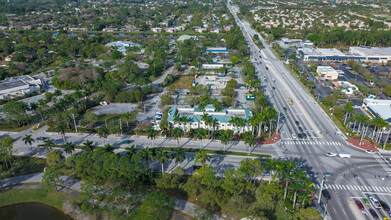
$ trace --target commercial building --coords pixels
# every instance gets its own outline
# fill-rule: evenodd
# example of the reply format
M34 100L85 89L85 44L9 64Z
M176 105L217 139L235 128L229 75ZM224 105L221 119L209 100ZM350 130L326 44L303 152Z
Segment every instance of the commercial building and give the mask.
M357 56L364 57L366 62L381 63L387 63L387 61L391 60L391 47L350 47L350 48L349 52L352 54L356 54Z
M298 47L297 52L303 57L303 61L317 60L326 61L339 61L354 60L366 62L377 63L387 63L387 61L391 60L391 47L350 47L350 50L344 53L334 48L312 48Z
M42 83L40 79L34 79L31 77L27 75L22 75L24 76L13 77L0 81L0 99L12 99L17 97L21 97L32 92L38 92Z
M216 69L223 68L224 66L224 64L202 64L201 68L204 69Z
M368 110L370 113L376 117L382 118L383 119L387 121L391 124L391 100L382 100L366 98L363 100L363 104L362 106L364 110Z
M336 80L338 77L339 73L330 66L318 66L317 68L317 72L322 80Z
M228 50L228 48L224 47L209 47L207 48L206 48L205 52L208 53L226 53L230 52Z
M341 92L346 94L347 95L352 95L357 91L359 91L358 87L347 81L340 81L336 82L333 82L333 83L336 88L340 88L341 86Z
M217 123L215 130L226 130L230 129L236 133L241 133L252 130L252 126L246 124L246 125L238 127L230 123L231 118L236 117L242 118L246 123L253 114L249 109L239 109L229 108L218 111L211 105L207 105L204 111L198 108L182 107L174 107L169 110L167 121L175 127L179 127L187 131L191 129L195 129L200 128L207 129L209 128L202 119L202 115L206 114L216 121ZM181 117L185 117L190 121L186 123L176 122L175 123L174 119L178 115Z
M232 78L227 76L221 75L217 76L213 75L214 76L206 75L202 75L204 76L199 76L193 80L193 86L202 85L204 85L209 87L212 89L216 89L221 90L225 88L227 84L228 81L232 79Z

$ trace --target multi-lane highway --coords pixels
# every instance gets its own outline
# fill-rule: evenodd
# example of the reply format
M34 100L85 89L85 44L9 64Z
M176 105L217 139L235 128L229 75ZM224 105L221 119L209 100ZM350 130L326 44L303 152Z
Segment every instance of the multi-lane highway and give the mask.
M355 219L350 210L349 202L351 197L359 197L366 193L374 192L374 187L391 187L391 175L389 165L382 155L367 153L348 144L345 137L312 97L306 91L299 82L287 69L271 50L264 39L258 35L265 48L258 48L252 40L254 35L258 34L246 20L240 20L236 14L240 12L237 7L233 6L228 1L228 6L244 35L251 53L251 59L257 71L259 79L263 80L261 86L273 106L277 109L281 116L279 125L282 136L279 146L275 148L277 155L303 161L309 175L319 190L323 174L332 174L326 178L325 187L331 192L331 199L328 203L327 209L332 219ZM327 157L325 152L351 152L352 158ZM297 134L305 132L308 138L299 139ZM292 99L293 105L288 104L287 99ZM391 193L389 189L385 188L384 193Z

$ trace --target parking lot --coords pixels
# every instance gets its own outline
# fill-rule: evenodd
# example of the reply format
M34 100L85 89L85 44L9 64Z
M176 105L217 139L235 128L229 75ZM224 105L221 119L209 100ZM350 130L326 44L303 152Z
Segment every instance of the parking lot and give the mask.
M356 219L389 219L390 217L391 194L391 193L382 193L366 192L362 192L362 196L354 197L350 197L349 201L350 205L349 206ZM380 203L378 203L378 207L375 207L375 203L371 202L370 198L368 197L372 196ZM377 214L375 215L372 215L370 210L372 210ZM357 205L355 201L359 201L362 205ZM380 204L381 203L383 203L383 206Z

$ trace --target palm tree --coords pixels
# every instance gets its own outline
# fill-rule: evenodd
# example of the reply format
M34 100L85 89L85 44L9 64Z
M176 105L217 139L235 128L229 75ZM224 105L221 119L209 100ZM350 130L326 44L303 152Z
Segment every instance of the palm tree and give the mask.
M142 149L141 148L140 153L141 157L147 161L147 164L149 168L149 161L153 156L152 150L150 148L147 147Z
M92 141L88 140L82 144L85 146L83 146L83 150L91 152L93 152L95 148L95 146L94 146Z
M52 149L55 145L55 144L52 139L48 138L47 140L44 140L44 142L43 146L47 149Z
M252 134L254 137L255 133L255 129L258 123L257 115L254 115L250 117L248 121L248 124L252 126Z
M269 171L271 176L270 176L271 178L269 178L269 185L271 182L272 178L272 177L276 176L273 173L274 170L275 172L276 168L276 160L274 159L268 159L265 163L266 166Z
M158 133L158 131L153 128L151 128L147 130L147 135L148 139L151 139L152 141L152 149L154 146L154 140L155 140Z
M262 97L258 99L258 105L259 105L261 109L260 108L260 112L263 112L263 109L268 106L268 102L266 97L264 96L262 96Z
M125 150L127 151L126 154L128 158L132 158L133 155L137 153L137 151L134 145L130 146L132 147L126 147Z
M162 174L164 174L164 163L168 161L169 157L167 151L166 152L163 148L160 148L156 149L155 155L155 159L161 164L162 170Z
M115 148L111 145L110 144L106 144L105 146L104 144L104 150L107 152L113 152Z
M231 131L232 130L225 130L220 136L221 145L222 143L224 146L224 153L226 150L226 146L229 144L233 137L233 135Z
M186 158L185 152L183 148L176 148L172 151L174 152L172 155L173 158L175 158L175 161L176 165L177 165L185 160Z
M292 172L294 169L296 165L291 160L289 161L280 160L276 167L278 173L279 179L285 181L285 187L284 196L284 200L286 199L290 181L291 181L292 176Z
M355 112L354 111L353 105L351 101L349 101L349 103L348 101L344 107L345 112L346 111L344 123L345 126L347 121L347 120L349 116L350 115Z
M179 140L183 135L183 130L182 132L181 128L177 127L173 129L172 134L173 138L177 140L177 148L179 145Z
M228 123L233 125L235 129L234 128L234 133L236 131L237 133L238 129L237 130L238 119L240 118L236 117L232 117L228 122Z
M56 132L57 132L61 135L64 142L65 142L65 134L66 128L67 128L65 123L64 122L60 122L56 127Z
M129 129L129 120L133 119L132 118L132 116L130 112L128 112L122 115L122 117L126 120L127 126L128 131Z
M105 143L105 141L109 134L109 130L105 127L102 127L98 129L98 135L101 139L103 136L104 140L104 145Z
M197 152L194 160L194 164L201 163L202 167L205 167L207 161L208 162L209 162L211 158L210 155L207 154L207 151L203 150L201 150Z
M196 138L200 140L200 150L202 147L202 139L205 138L206 134L205 135L205 130L201 128L197 128L196 130L195 137Z
M237 120L237 125L240 131L242 131L242 129L240 129L246 125L246 122L244 118L240 118L240 116Z
M381 118L381 120L379 120L378 127L379 128L380 128L378 132L378 134L376 140L377 143L381 140L382 136L383 133L381 129L385 129L384 130L388 128L389 126L388 122L385 120Z
M207 125L208 129L208 133L210 129L209 128L209 127L211 123L212 118L206 113L203 113L202 117L201 115L201 119L204 123L206 127Z
M214 135L216 126L218 126L219 122L218 123L217 119L212 118L210 124L212 128L212 141L214 139Z
M72 153L75 149L75 144L71 142L66 142L64 145L64 150L66 153L70 153L72 156Z
M252 132L246 132L245 134L244 132L244 136L243 134L245 144L247 144L249 148L248 156L249 155L250 155L251 148L255 146L256 144L256 138L250 133Z
M271 136L272 126L272 122L277 116L277 112L274 107L269 107L265 109L265 115L270 124L269 131L269 136Z
M35 141L32 137L32 135L25 134L25 138L24 136L23 139L22 139L26 145L29 144L31 148L33 142L35 142Z
M171 135L171 129L170 128L164 127L162 130L161 134L165 136L166 136L166 138L170 137Z
M256 116L258 124L258 138L262 137L261 136L262 126L265 121L265 116L263 112L263 111L260 113L256 114Z
M182 130L187 131L187 128L184 127L189 123L189 119L186 117L181 117L180 119L180 123L181 122L183 126Z
M179 124L181 121L181 116L179 115L175 115L173 119L174 124Z

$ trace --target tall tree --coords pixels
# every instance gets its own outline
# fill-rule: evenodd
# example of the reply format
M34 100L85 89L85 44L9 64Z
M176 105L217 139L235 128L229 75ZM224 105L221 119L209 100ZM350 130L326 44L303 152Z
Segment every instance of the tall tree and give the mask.
M201 150L197 152L194 160L194 164L201 163L202 167L205 167L206 166L206 162L209 162L211 158L210 155L207 154L207 151L203 150Z
M83 150L89 152L93 152L95 148L95 146L94 146L92 141L88 140L82 144L85 146L83 146Z
M45 140L44 141L43 147L47 149L52 149L55 145L54 141L52 139L48 138L49 139Z
M104 145L106 142L106 138L107 138L109 134L109 130L105 127L102 127L98 129L98 135L100 138L104 138Z
M243 134L245 144L247 144L249 148L249 150L248 154L250 155L251 149L253 147L256 145L256 138L250 133L252 132L246 132L245 134L244 132L244 136Z
M147 135L148 139L151 139L152 143L152 149L154 146L154 139L155 141L157 134L158 136L158 131L153 128L151 128L147 130Z
M172 133L172 137L177 140L177 148L179 145L179 139L183 136L183 132L181 128L177 127L173 129Z
M177 165L182 162L186 159L186 155L184 149L182 148L175 148L173 151L172 157L174 158L176 165Z
M226 146L229 144L233 137L232 131L230 130L224 130L221 134L219 140L220 138L221 144L225 145L224 146L224 153L226 150Z
M163 148L157 148L155 154L155 158L161 165L162 170L162 174L164 174L164 163L168 161L169 157L168 154L167 150L166 152Z
M70 153L72 156L72 153L75 149L75 144L71 142L66 142L64 145L64 150L66 153Z
M33 142L35 142L35 141L32 137L32 135L25 134L25 135L22 140L26 145L29 144L31 148Z
M200 140L200 150L202 147L202 139L206 137L205 130L201 128L197 128L196 130L195 137L196 138Z

